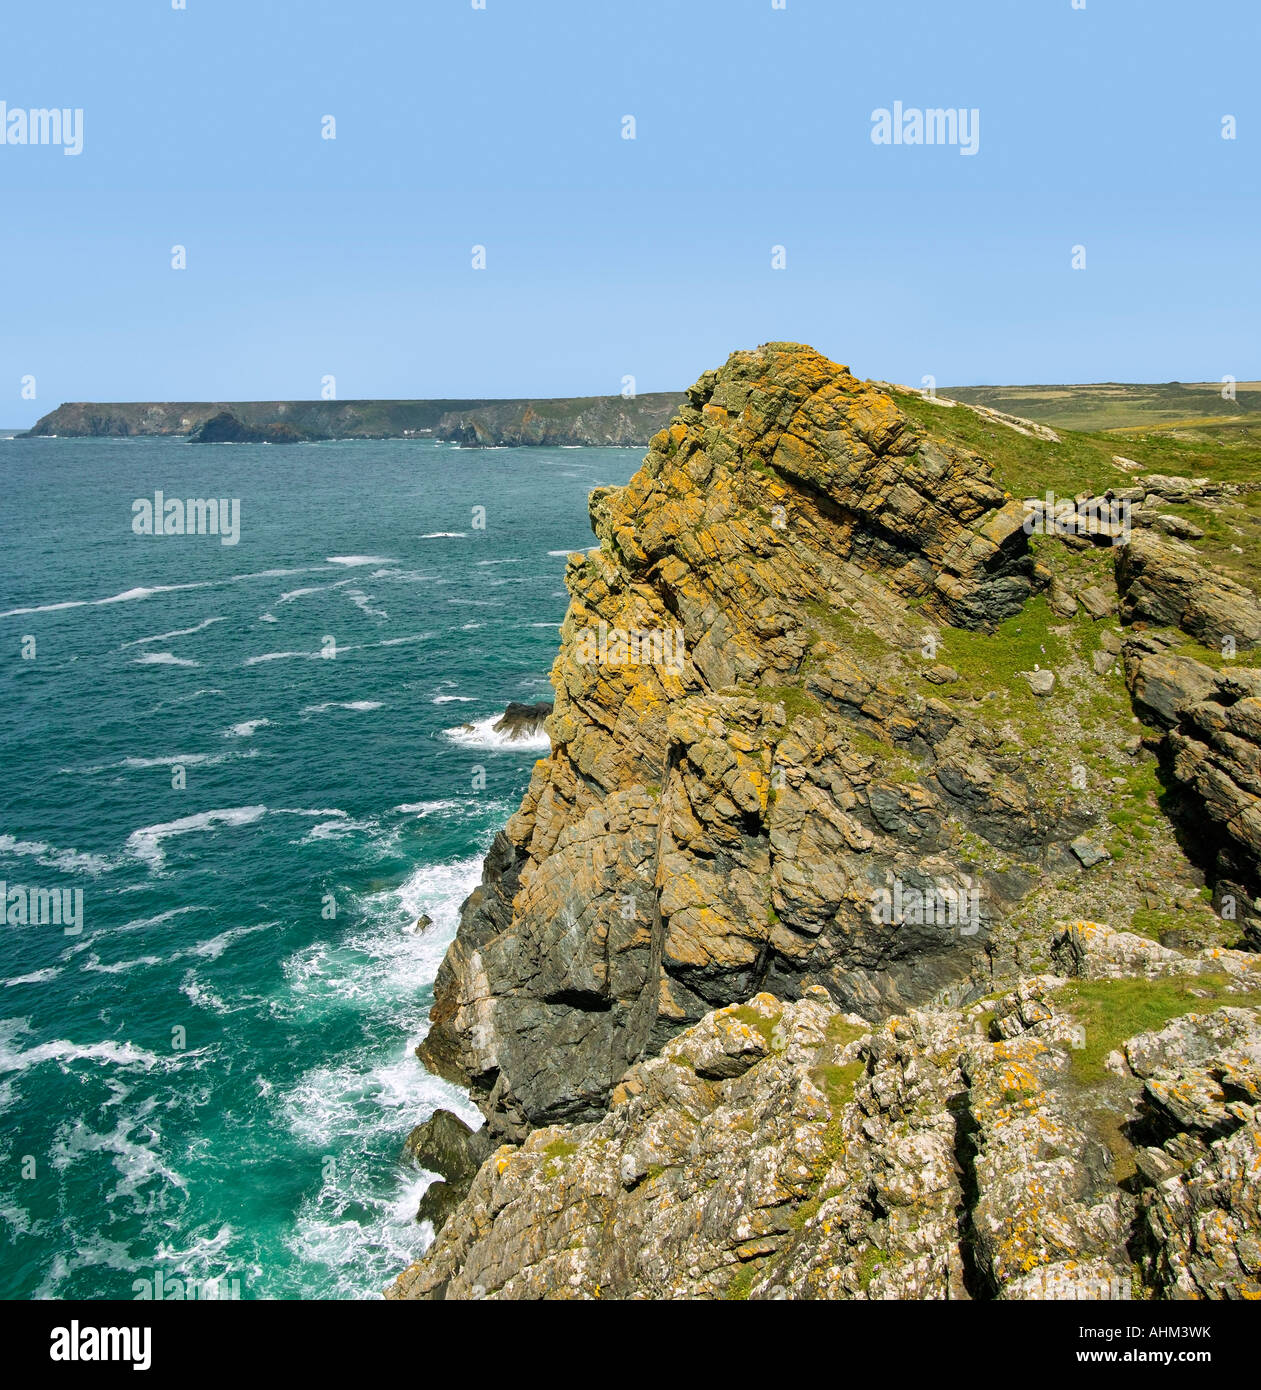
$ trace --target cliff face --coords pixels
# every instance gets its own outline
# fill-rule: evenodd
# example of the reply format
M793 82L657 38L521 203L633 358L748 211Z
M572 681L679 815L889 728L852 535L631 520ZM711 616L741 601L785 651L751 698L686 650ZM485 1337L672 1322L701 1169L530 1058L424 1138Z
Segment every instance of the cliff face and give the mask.
M389 1292L389 1297L1255 1297L1261 1294L1261 1075L1261 616L1250 559L1256 483L1144 473L1108 439L1064 438L1016 419L862 382L805 346L771 343L703 376L626 487L591 494L598 549L569 560L570 603L553 672L552 748L490 856L439 973L423 1060L471 1089L489 1121L451 1191L424 1212L441 1227L436 1244ZM1086 471L1126 475L1100 494L1080 490Z
M1052 953L1062 974L1032 977L965 1010L912 1011L874 1026L839 1012L817 985L789 1004L765 994L715 1012L625 1073L600 1122L544 1128L490 1155L429 1253L386 1290L387 1299L498 1298L1008 1299L1255 1298L1261 1296L1261 956L1215 949L1185 956L1133 935L1078 921L1059 934Z
M762 990L793 994L817 982L840 1004L872 1016L933 995L970 974L996 912L1027 894L1046 864L1061 864L1090 815L1032 787L975 711L905 688L888 651L917 651L946 624L984 630L1021 609L1036 581L1020 504L1004 494L984 460L918 429L889 397L807 348L773 343L703 376L626 489L594 492L590 509L601 548L569 562L571 602L553 675L552 755L538 765L521 808L497 843L440 973L424 1059L438 1071L472 1085L497 1132L515 1136L544 1121L597 1115L625 1066L713 1008ZM960 876L952 846L969 834L1023 855L1028 864ZM674 662L618 663L608 633L674 633ZM872 909L895 882L903 900L917 892L963 907L890 923ZM586 659L603 623L606 659Z
M478 408L445 411L434 428L434 436L469 446L642 446L669 421L682 399L674 393L652 393L630 398L603 397L563 400L487 402Z
M65 403L44 417L30 430L31 435L135 437L193 433L220 414L230 413L246 431L290 430L310 439L377 438L416 435L470 445L643 445L670 417L681 399L674 393L648 393L627 400L619 396L536 400L323 401L114 403Z

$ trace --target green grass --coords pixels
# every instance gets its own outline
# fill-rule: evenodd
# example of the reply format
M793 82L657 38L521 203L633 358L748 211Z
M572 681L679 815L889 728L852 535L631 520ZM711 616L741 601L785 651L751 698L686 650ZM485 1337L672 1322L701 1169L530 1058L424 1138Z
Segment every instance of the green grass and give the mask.
M543 1151L545 1159L543 1166L543 1174L549 1180L555 1179L563 1170L565 1160L578 1152L578 1144L558 1139L548 1144Z
M742 1005L731 1010L729 1016L759 1034L769 1048L772 1044L775 1029L782 1017L782 1013L767 1018L750 1006Z
M799 685L782 685L778 686L764 685L757 688L756 697L763 702L773 704L783 704L786 716L790 723L799 716L818 716L821 712L821 705Z
M1077 385L944 387L938 393L948 399L964 401L1065 429L1091 431L1169 427L1188 420L1203 421L1218 429L1246 428L1261 411L1261 390L1255 382L1238 383L1235 402L1222 400L1220 383L1168 383L1105 383Z
M865 1250L859 1261L858 1271L860 1287L864 1292L868 1290L877 1273L889 1260L886 1252L873 1246Z
M829 1019L825 1029L825 1036L828 1042L841 1047L862 1037L871 1032L871 1026L866 1024L856 1024L847 1022L842 1015L836 1014Z
M726 1300L745 1301L749 1299L753 1287L764 1274L765 1257L758 1257L744 1263L729 1282L724 1296Z
M816 1066L811 1073L811 1080L826 1096L834 1111L853 1100L855 1085L865 1072L865 1063L861 1060L845 1064Z
M820 601L811 601L803 605L816 636L834 643L844 651L873 662L878 662L890 656L891 649L884 637L850 613L834 609Z
M1144 472L1206 478L1219 482L1254 484L1261 478L1261 390L1240 391L1238 405L1222 402L1211 391L1176 386L1107 388L1100 399L1108 403L1102 411L1090 407L1068 419L1037 405L1104 388L978 388L955 396L1050 424L1062 432L1059 444L1026 436L960 408L942 408L919 397L894 393L898 405L918 427L982 455L992 466L997 483L1017 499L1042 497L1048 489L1060 497L1131 486ZM1168 512L1195 522L1206 534L1192 546L1206 563L1219 566L1254 589L1261 585L1261 493L1250 492L1219 508L1171 504ZM1112 463L1117 454L1142 464L1138 474L1125 474ZM1122 414L1111 414L1111 403L1123 401ZM1108 556L1107 547L1094 553Z
M1057 1002L1081 1021L1085 1029L1085 1047L1071 1051L1072 1074L1083 1085L1101 1084L1108 1076L1103 1064L1105 1058L1133 1035L1160 1030L1173 1019L1191 1013L1208 1012L1221 1005L1261 1007L1261 991L1231 994L1227 976L1202 975L1151 980L1137 979L1076 981L1057 992Z

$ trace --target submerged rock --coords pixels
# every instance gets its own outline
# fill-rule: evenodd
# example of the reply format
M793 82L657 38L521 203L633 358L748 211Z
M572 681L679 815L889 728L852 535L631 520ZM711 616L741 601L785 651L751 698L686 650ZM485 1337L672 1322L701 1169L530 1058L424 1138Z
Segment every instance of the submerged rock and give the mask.
M422 1169L440 1174L441 1178L432 1182L422 1195L416 1217L417 1222L429 1221L437 1232L466 1196L473 1180L490 1150L489 1137L484 1129L474 1131L451 1112L438 1108L429 1119L411 1131L404 1145L403 1157Z
M542 731L545 719L552 713L552 702L543 701L532 704L509 702L504 713L493 726L493 731L513 740L523 739Z

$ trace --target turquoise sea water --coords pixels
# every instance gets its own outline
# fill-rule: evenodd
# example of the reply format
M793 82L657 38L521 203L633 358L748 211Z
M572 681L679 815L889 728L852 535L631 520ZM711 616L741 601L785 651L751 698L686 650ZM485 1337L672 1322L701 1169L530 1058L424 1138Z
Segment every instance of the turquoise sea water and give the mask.
M490 839L515 807L540 746L505 748L488 725L509 700L545 700L565 597L563 552L591 545L585 498L595 484L625 482L641 457L633 450L461 450L424 441L343 442L312 446L191 446L180 440L0 440L4 511L0 535L0 872L9 889L83 890L83 926L0 924L0 1293L5 1297L134 1298L137 1280L217 1279L244 1298L373 1297L423 1246L414 1207L429 1178L397 1161L405 1133L440 1103L474 1118L462 1093L428 1075L413 1056L431 998L431 983ZM168 497L241 499L241 538L133 535L132 502L158 490ZM411 930L422 911L435 922L422 936Z

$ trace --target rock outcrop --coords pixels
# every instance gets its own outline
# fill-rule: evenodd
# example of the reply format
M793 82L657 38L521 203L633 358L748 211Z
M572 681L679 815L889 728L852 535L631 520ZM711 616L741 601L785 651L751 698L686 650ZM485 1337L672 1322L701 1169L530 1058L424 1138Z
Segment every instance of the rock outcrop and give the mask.
M281 420L259 425L247 425L229 411L222 411L203 422L189 435L189 442L196 444L239 443L293 444L307 441L312 437Z
M1104 1299L1261 1296L1261 1009L1261 957L1237 952L1162 962L1150 979L1120 978L1111 973L1137 949L1098 924L1074 923L1057 948L1075 977L1039 975L968 1009L913 1011L873 1026L837 1011L819 986L788 1003L764 993L714 1012L623 1075L600 1122L544 1128L491 1154L428 1255L401 1275L386 1298L575 1298ZM1112 1020L1120 1003L1159 1025L1126 1037Z
M1248 653L1257 598L1160 525L1168 510L1235 495L1224 485L1161 476L1073 500L1074 525L1046 527L968 440L1010 436L1017 472L1065 443L978 410L950 409L866 382L801 345L770 343L702 376L625 488L597 488L589 502L598 548L570 557L547 755L490 854L439 972L421 1059L472 1092L493 1151L426 1257L399 1279L389 1297L1247 1297L1260 1292L1253 1152L1261 957L1239 948L1261 946L1261 670L1229 656ZM1205 1041L1231 1034L1227 1071ZM1223 643L1220 671L1198 642Z
M503 714L492 726L494 732L514 741L537 735L543 728L546 719L552 712L553 706L551 702L542 701L532 704L509 702Z
M1194 657L1170 651L1169 637L1140 635L1125 644L1126 673L1137 707L1166 729L1163 749L1169 777L1186 792L1201 815L1199 831L1213 866L1216 903L1224 915L1239 922L1256 949L1261 949L1261 670L1245 667L1216 671Z
M1090 817L1034 790L971 709L900 690L865 651L889 643L913 650L942 624L985 630L1020 609L1036 585L1021 505L1003 493L984 460L928 436L886 395L805 347L772 343L702 377L627 487L593 492L590 511L601 548L571 559L566 578L572 597L553 674L552 755L537 766L521 808L497 842L440 973L423 1058L435 1069L472 1087L496 1131L515 1138L541 1122L598 1115L624 1067L709 1010L763 988L788 995L820 982L838 1003L873 1016L945 989L966 974L986 939L986 917L1033 885L1020 870L961 883L948 850L965 832L1045 859L1082 832ZM896 880L943 911L879 917L873 908ZM667 636L670 659L634 661L634 637ZM622 634L622 658L612 657L608 634Z

